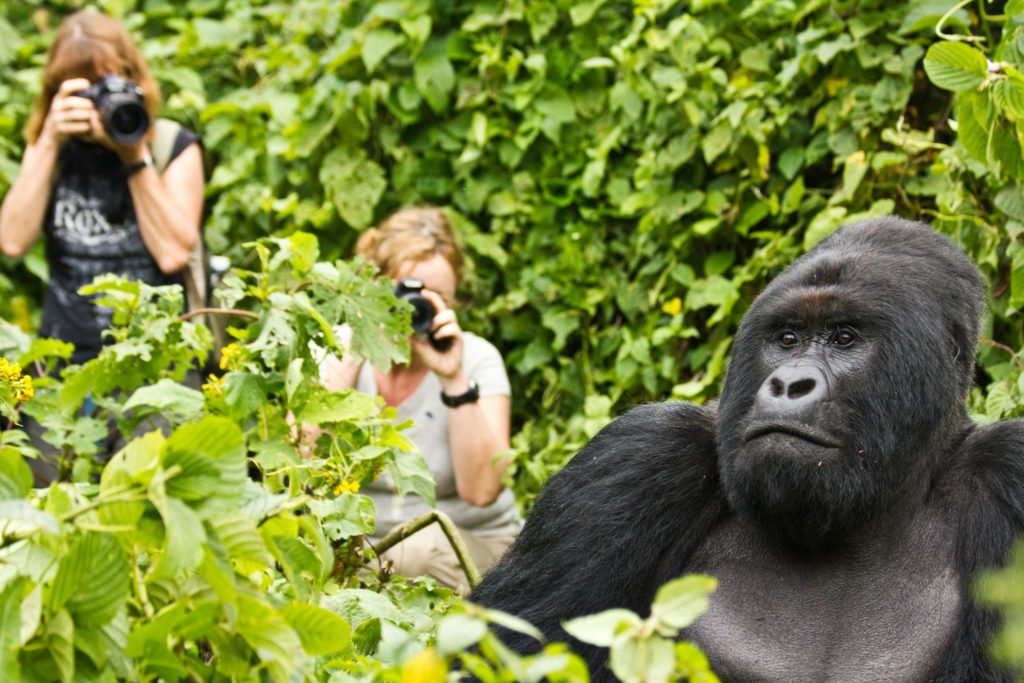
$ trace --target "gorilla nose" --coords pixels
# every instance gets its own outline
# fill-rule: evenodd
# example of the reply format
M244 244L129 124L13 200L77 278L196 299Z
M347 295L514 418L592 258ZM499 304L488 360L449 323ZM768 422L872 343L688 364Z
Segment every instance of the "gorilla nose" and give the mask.
M827 380L823 372L815 366L807 364L783 366L775 370L767 379L758 392L756 400L756 411L763 417L772 416L777 417L798 418L827 400Z

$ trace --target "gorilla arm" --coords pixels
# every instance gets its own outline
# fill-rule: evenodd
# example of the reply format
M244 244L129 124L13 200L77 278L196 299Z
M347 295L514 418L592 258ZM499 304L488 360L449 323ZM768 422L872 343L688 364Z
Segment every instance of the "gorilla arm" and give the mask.
M681 403L664 403L639 406L603 429L546 486L518 539L470 597L473 601L520 616L538 627L549 639L570 640L561 627L562 620L621 606L645 614L659 584L681 573L687 558L725 508L719 488L714 441L714 409ZM526 636L502 632L503 639L518 651L536 651L539 646ZM596 679L601 675L595 664L604 660L603 653L575 642L573 647L587 658Z
M1004 566L1013 542L1024 534L1024 421L1017 420L991 424L971 430L959 447L951 451L952 462L945 467L938 484L939 492L954 504L962 505L957 553L960 575L972 580L983 570ZM951 643L938 670L944 672L944 680L1007 681L1013 678L1005 672L993 669L986 659L977 656L993 633L998 630L1001 621L995 612L980 608L971 600L961 616L960 636ZM962 589L965 595L972 594L971 586L965 585Z

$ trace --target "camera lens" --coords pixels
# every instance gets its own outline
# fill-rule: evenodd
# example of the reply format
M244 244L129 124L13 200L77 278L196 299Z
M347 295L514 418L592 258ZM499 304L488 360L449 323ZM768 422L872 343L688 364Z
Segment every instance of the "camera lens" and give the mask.
M111 138L116 141L125 144L132 144L138 142L145 134L149 126L149 116L144 107L134 101L122 101L120 102L110 102L108 106L104 108L104 124Z
M411 321L414 332L421 334L431 332L433 318L436 314L434 306L426 299L418 295L411 295L406 299L413 307L412 319Z

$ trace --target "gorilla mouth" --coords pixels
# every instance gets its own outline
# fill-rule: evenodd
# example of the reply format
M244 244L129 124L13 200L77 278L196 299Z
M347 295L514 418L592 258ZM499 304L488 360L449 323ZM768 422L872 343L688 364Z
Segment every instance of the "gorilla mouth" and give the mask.
M766 422L755 422L744 432L744 440L748 442L761 437L773 434L780 434L800 439L824 448L841 448L840 444L827 434L803 424Z

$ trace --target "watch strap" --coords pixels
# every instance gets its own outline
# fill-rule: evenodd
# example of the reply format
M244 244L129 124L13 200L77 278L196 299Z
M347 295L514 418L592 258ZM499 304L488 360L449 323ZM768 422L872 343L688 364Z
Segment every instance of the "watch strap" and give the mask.
M470 403L476 402L480 396L478 385L472 379L469 383L469 389L465 392L455 396L451 396L441 391L441 397L442 403L449 408L453 408Z
M142 160L129 164L125 164L122 169L124 177L129 177L139 172L147 167L155 167L155 163L151 154L147 151Z

